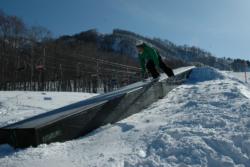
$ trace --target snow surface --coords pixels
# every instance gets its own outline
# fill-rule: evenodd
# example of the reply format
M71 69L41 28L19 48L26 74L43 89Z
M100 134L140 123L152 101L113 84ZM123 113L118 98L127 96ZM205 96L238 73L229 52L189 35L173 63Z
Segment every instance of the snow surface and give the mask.
M0 91L0 127L34 116L54 109L86 99L96 95L97 94L83 93L61 92L34 92L14 91Z
M108 125L100 128L86 136L78 139L61 143L44 144L34 148L15 150L11 147L7 145L0 145L0 166L3 167L44 167L42 166L51 167L55 166L62 167L83 167L87 166L116 167L148 166L165 167L186 167L190 166L229 167L250 167L250 96L250 85L243 82L240 77L233 75L229 72L221 72L211 68L199 68L193 70L188 82L178 87L172 91L164 98L154 103L145 110L126 119L112 125ZM16 114L20 110L16 110L11 113ZM19 103L13 102L13 106Z

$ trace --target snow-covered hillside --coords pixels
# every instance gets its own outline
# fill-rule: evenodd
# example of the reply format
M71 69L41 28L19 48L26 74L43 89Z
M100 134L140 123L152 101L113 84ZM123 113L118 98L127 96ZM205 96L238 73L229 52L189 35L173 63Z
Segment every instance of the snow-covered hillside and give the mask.
M154 103L146 109L139 113L117 123L100 128L87 136L75 140L62 143L54 143L47 145L41 145L36 148L30 148L19 150L15 150L7 145L0 145L0 167L12 167L16 166L21 167L51 167L55 166L62 167L83 167L87 166L116 167L148 166L185 167L189 166L230 167L234 166L241 167L250 167L250 85L240 80L240 77L234 77L228 72L221 72L208 68L200 68L193 71L188 82L178 87L172 91L164 98ZM12 115L19 113L13 110ZM17 102L13 102L14 107Z

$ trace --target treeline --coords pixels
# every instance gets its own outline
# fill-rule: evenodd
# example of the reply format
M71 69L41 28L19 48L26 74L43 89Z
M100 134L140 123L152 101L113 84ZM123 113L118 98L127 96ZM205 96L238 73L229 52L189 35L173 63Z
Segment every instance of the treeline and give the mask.
M0 70L0 90L30 90L65 91L81 91L94 92L101 91L105 92L139 80L139 76L140 70L136 61L130 57L118 53L103 49L98 47L98 33L94 30L81 33L74 37L64 36L57 39L53 39L51 33L46 28L38 26L34 27L28 27L19 17L6 15L4 12L0 12Z

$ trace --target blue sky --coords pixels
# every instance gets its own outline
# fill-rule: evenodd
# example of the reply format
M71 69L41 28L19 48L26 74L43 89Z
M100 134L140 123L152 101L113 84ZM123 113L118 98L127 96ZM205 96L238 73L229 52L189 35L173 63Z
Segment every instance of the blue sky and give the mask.
M209 51L217 57L226 57L246 59L250 60L250 0L0 0L0 8L6 13L10 15L16 15L20 17L29 25L40 25L45 27L52 31L55 36L78 33L90 29L95 28L99 31L105 33L111 33L114 28L118 28L132 31L148 37L159 37L163 39L167 39L179 45L194 45Z

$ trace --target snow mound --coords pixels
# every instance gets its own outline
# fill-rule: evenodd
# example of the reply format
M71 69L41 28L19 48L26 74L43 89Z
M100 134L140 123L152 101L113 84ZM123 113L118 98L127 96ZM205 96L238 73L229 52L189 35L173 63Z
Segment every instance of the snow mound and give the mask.
M197 68L193 69L191 74L189 78L189 82L194 83L207 81L220 79L224 79L225 77L224 75L215 69L210 67L200 67L202 68Z

